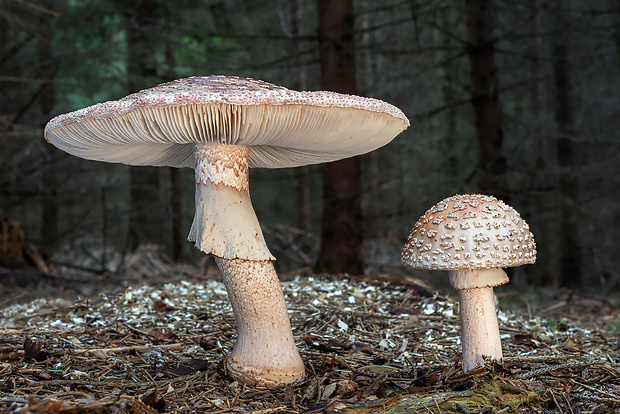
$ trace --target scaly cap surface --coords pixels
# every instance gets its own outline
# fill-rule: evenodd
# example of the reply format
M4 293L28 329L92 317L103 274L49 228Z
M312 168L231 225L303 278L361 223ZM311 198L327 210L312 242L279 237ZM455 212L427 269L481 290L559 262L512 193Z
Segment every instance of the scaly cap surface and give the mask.
M534 263L536 259L536 246L528 225L513 208L492 196L472 194L452 196L441 201L427 211L416 223L407 240L401 258L402 263L411 267L442 270L485 269L511 267Z
M65 152L86 159L135 165L194 167L193 147L195 143L213 142L250 146L250 167L282 168L333 161L369 152L384 145L409 126L409 121L400 109L380 100L330 92L297 92L259 80L225 76L209 76L180 79L137 92L119 100L102 103L56 117L49 122L44 130L46 140Z

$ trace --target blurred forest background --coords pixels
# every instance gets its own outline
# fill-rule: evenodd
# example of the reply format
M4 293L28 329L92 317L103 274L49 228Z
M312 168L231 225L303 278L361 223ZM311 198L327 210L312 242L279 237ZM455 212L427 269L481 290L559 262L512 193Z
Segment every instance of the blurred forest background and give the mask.
M122 261L112 259L146 244L156 244L171 261L196 263L205 257L185 240L194 214L194 171L96 163L69 156L43 141L43 129L51 117L185 76L219 74L251 77L299 90L344 89L387 101L403 109L412 126L386 147L355 159L350 173L335 174L324 165L278 170L251 170L250 186L253 203L280 272L311 268L334 272L348 271L321 260L321 238L333 212L322 213L339 202L359 204L360 211L348 217L364 243L355 272L425 275L401 267L400 250L417 218L439 200L456 193L481 192L498 196L516 208L530 225L538 245L538 264L514 270L511 287L570 286L610 291L620 288L620 5L620 0L466 0L353 0L350 10L328 6L345 2L286 0L175 0L0 0L0 211L4 248L0 263L9 268L20 260L18 252L10 254L10 239L22 231L28 246L51 256L51 263L86 264L94 268L119 271ZM348 80L329 76L325 60L329 46L340 54ZM328 182L347 178L360 185L347 200L336 200ZM327 32L330 19L341 25L337 36Z

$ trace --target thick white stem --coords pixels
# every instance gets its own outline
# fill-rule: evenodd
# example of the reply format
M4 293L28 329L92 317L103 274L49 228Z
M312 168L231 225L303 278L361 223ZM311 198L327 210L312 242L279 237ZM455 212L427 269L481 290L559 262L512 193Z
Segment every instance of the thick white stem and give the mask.
M459 290L459 295L461 330L463 367L465 373L479 365L484 365L483 355L496 360L502 360L502 349L492 287L478 288Z
M237 324L238 336L236 344L232 352L227 358L226 365L230 375L237 380L254 385L273 387L297 383L304 378L305 370L303 362L299 354L293 337L289 318L280 282L271 261L249 261L237 259L231 260L216 257L216 262L221 270Z
M212 143L204 143L195 145L195 156L196 160L195 173L196 179L195 214L188 240L195 243L196 248L206 253L229 259L239 258L250 260L275 260L266 245L261 228L252 206L249 193L248 174L249 148L245 146L240 146Z

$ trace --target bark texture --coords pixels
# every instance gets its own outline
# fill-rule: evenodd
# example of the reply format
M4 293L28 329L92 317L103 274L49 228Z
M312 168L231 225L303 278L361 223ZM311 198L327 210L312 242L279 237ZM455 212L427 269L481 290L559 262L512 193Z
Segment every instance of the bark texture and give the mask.
M478 170L480 177L479 184L481 192L492 195L508 203L508 191L506 178L507 162L503 152L502 112L499 100L499 92L495 61L494 42L492 35L492 25L491 0L468 0L467 5L468 54L470 66L471 90L471 99L475 116L475 123L478 145Z
M292 89L302 91L307 90L307 75L306 70L300 57L303 52L303 43L298 38L303 34L304 10L304 6L305 2L301 0L295 0L290 3L291 11L290 27L291 33L293 39L290 45L290 51L291 55L299 56L293 60L289 70L295 74L292 80ZM309 232L312 226L311 195L310 187L311 183L310 173L311 169L309 166L302 166L297 168L297 186L296 190L297 200L297 227L305 232ZM305 251L308 247L304 242L302 246Z
M40 88L39 97L39 106L42 118L46 122L51 116L55 102L55 93L53 81L58 67L54 59L52 42L53 34L53 15L41 13L39 19L39 35L37 39L37 49L39 61L38 69L40 78L43 82ZM42 176L43 194L41 217L41 226L42 240L45 246L53 248L58 238L58 229L59 213L55 190L57 186L55 168L48 168ZM49 161L55 150L52 146L46 145L43 148ZM41 3L42 7L50 8L53 4L47 0Z
M573 98L573 86L571 81L569 59L565 36L557 35L553 49L553 69L555 92L554 96L555 104L555 119L557 126L556 150L559 173L558 190L559 212L560 268L561 273L560 284L567 287L574 287L579 284L581 277L581 265L582 261L580 243L580 226L578 222L577 211L573 206L578 203L578 193L577 178L575 174L576 159L574 138L575 134L574 121L575 112ZM554 17L554 25L556 33L565 33L568 21L564 11L560 8Z
M178 261L182 260L185 243L183 236L184 229L183 224L183 207L182 203L183 193L183 186L181 180L181 170L177 168L169 167L170 190L169 199L171 214L172 255L173 260ZM169 30L165 44L166 80L170 81L177 78L176 72L175 47L173 40L175 35L174 30L175 23L173 18L173 14L171 10L174 6L167 2L163 6L164 17Z
M333 273L362 274L364 261L360 183L360 167L359 156L326 164L323 173L323 215L321 227L321 247L318 265L318 270ZM356 94L355 68L354 23L352 0L318 0L321 73L321 89L350 94Z
M133 1L117 0L117 5L125 16L126 20L126 26L128 91L132 93L159 83L155 58L158 44L151 37L154 25L157 21L161 5L159 1L155 2L143 0ZM159 244L161 231L160 179L159 170L154 167L130 167L130 214L129 221L130 247L133 251L142 244Z

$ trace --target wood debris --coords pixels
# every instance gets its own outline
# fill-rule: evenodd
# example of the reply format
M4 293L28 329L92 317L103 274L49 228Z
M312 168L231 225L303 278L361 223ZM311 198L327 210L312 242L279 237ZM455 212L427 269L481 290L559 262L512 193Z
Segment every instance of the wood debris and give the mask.
M215 280L174 282L155 286L130 287L114 294L103 294L96 300L41 299L0 309L0 411L83 413L146 413L169 412L198 413L343 413L584 412L611 412L620 409L620 334L614 310L602 310L597 323L580 321L578 313L559 319L501 310L499 317L505 359L463 374L460 365L458 302L452 297L422 294L428 290L384 276L352 279L345 276L313 275L293 278L283 283L295 337L308 372L306 381L290 389L271 390L246 386L226 377L221 361L233 347L236 333L235 323L223 284Z

